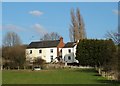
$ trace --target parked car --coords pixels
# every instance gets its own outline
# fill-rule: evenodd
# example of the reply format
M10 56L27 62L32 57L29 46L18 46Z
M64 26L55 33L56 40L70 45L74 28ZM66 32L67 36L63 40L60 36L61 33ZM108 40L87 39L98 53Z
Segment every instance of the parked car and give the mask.
M34 67L33 70L41 70L41 68L39 67Z

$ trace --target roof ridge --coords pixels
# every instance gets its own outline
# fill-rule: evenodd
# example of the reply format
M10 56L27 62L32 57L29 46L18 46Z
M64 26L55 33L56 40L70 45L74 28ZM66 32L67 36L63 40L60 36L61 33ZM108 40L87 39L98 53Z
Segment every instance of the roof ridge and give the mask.
M54 41L61 41L59 40L43 40L41 41L32 41L35 42L44 42L51 41L49 42ZM31 41L31 43L32 43L32 42Z

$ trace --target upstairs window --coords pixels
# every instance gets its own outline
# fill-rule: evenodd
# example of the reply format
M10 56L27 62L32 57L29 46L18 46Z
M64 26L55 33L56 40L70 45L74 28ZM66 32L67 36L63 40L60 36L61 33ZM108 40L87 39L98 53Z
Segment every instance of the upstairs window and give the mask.
M39 50L39 53L42 53L42 50Z
M71 53L71 49L69 49L68 52Z
M50 52L53 53L53 49L51 49Z
M32 54L32 50L30 50L30 54Z

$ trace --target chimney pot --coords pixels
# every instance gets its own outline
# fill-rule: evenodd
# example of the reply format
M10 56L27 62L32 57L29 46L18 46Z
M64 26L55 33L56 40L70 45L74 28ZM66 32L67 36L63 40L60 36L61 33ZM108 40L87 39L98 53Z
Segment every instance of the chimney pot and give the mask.
M63 41L63 37L60 37L60 41Z

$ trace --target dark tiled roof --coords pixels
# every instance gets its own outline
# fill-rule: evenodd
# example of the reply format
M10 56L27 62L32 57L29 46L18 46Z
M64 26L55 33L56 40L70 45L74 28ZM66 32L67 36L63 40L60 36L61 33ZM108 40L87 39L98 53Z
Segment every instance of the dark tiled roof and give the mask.
M70 48L75 46L77 44L74 42L69 42L65 44L64 48Z
M60 41L61 40L49 40L47 41L41 41L35 42L31 42L27 48L44 48L57 47Z

